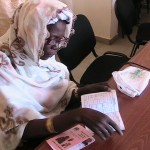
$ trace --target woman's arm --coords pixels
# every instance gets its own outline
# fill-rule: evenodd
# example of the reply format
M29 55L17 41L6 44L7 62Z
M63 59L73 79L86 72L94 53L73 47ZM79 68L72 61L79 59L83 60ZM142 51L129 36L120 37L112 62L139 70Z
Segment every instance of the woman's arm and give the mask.
M56 131L61 131L61 132L78 123L81 123L87 126L88 127L99 136L104 140L109 137L114 133L114 130L117 131L118 134L123 135L123 133L116 123L113 121L106 115L98 111L92 109L86 108L80 108L70 111L66 112L54 118L54 126Z
M50 134L48 130L47 131L46 123L48 119L48 118L44 119L37 119L29 121L25 128L22 139L25 140L31 139L34 138L40 138L44 137L42 138L49 136Z
M83 108L79 108L77 109L71 110L57 116L53 118L53 122L55 130L59 132L61 132L65 130L78 123L82 123L89 127L91 129L98 135L103 139L105 139L110 136L113 132L113 127L121 136L122 134L122 132L116 124L107 116L102 113L99 112L91 109ZM32 138L45 137L50 135L51 134L47 128L47 123L48 119L40 119L36 120L33 120L28 123L24 131L24 133L22 139L28 139ZM110 89L109 85L105 82L101 82L103 83L90 84L83 87L78 88L77 92L78 96L74 95L74 91L71 98L71 101L69 105L72 105L77 103L77 100L79 103L81 99L81 95L89 93L100 92L105 91L109 91ZM110 127L111 125L112 127L112 128Z
M81 123L87 126L92 130L99 136L103 139L105 140L107 138L111 136L115 129L120 135L124 135L123 134L119 127L107 116L106 115L95 110L90 109L86 108L78 108L64 113L54 117L53 120L53 124L54 128L58 133L63 131L71 127L76 124ZM45 137L49 136L51 134L48 130L46 125L48 120L49 119L41 119L37 120L33 120L28 123L24 131L22 139L25 140L32 138Z

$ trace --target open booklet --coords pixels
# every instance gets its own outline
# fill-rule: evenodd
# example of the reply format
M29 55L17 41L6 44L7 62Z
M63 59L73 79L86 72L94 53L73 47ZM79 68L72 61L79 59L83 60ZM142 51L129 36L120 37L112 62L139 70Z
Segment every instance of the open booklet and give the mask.
M110 92L103 92L87 94L81 96L81 101L83 109L84 108L91 108L95 110L99 111L107 115L119 126L121 130L125 130L125 128L120 114L118 104L116 92L115 90L111 90Z

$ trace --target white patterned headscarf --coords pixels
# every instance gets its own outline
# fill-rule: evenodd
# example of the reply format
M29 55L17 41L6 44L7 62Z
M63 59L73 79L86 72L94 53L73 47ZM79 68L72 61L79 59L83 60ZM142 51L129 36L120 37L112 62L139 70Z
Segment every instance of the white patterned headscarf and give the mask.
M40 119L48 117L52 117L59 114L64 111L70 100L71 95L74 88L76 88L76 84L69 80L69 73L66 66L50 58L46 60L39 59L42 53L45 40L49 37L49 33L47 30L47 25L51 23L60 19L67 21L65 36L66 41L68 39L72 31L73 19L73 15L71 11L67 8L65 4L57 0L28 0L18 8L15 13L13 17L11 26L9 30L9 37L4 43L0 37L0 41L1 50L5 51L8 47L4 47L2 48L1 44L5 44L9 41L9 48L12 53L4 53L0 51L0 149L10 150L14 150L20 141L24 130L27 123L31 120L36 119ZM16 68L14 69L10 60L7 56L11 54ZM65 45L65 41L60 44Z
M43 48L45 43L45 39L49 37L49 33L47 29L47 25L50 24L55 24L59 19L64 20L66 20L68 24L66 25L65 40L67 43L68 41L69 35L73 33L73 28L72 30L74 19L73 13L67 8L66 4L63 3L57 0L27 0L26 2L17 9L14 15L12 20L12 24L10 30L9 45L13 53L15 54L16 49L18 49L22 48L25 53L36 63L38 64L39 60L43 53ZM64 43L63 41L61 46L66 46L66 45L65 41ZM11 47L16 47L14 51L14 48Z

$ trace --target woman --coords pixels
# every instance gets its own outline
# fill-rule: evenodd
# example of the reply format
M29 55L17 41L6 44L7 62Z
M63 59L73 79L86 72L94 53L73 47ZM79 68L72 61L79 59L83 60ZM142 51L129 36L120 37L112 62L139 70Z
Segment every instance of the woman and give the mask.
M90 128L103 139L108 138L113 132L113 127L122 136L122 132L116 124L109 118L105 115L94 110L82 108L75 109L71 111L63 112L68 105L76 101L80 101L80 96L87 93L105 91L109 88L107 84L92 84L78 89L75 83L69 80L69 74L66 66L56 61L53 55L55 55L60 48L66 46L70 36L73 32L73 26L74 18L72 12L67 8L65 4L57 0L28 0L16 10L12 20L12 23L8 31L0 40L1 44L0 61L0 94L1 98L0 101L1 105L0 114L0 145L1 149L15 149L21 140L27 140L33 138L46 137L52 134L61 132L78 123L82 123L86 125Z

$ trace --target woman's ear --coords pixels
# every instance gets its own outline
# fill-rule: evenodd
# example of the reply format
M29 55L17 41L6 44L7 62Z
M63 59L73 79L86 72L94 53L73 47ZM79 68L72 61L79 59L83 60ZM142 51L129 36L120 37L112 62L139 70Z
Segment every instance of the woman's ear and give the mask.
M46 39L48 39L50 36L50 32L48 30L47 33Z

